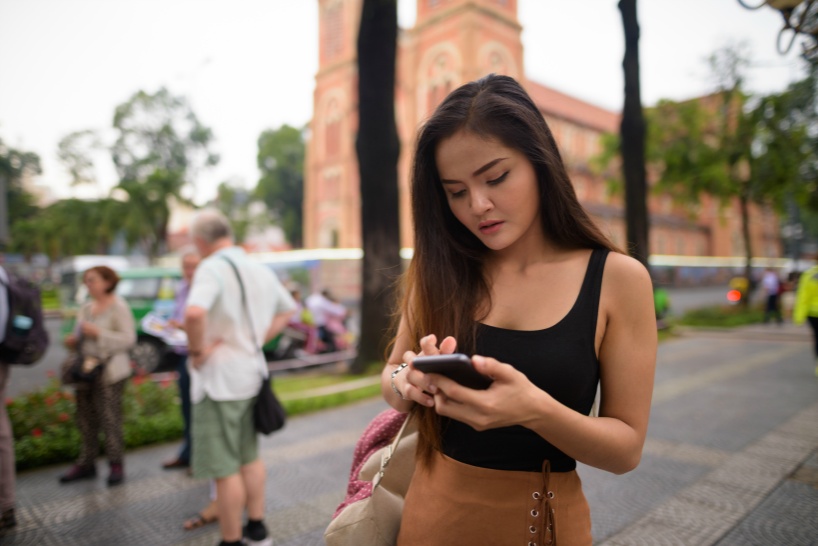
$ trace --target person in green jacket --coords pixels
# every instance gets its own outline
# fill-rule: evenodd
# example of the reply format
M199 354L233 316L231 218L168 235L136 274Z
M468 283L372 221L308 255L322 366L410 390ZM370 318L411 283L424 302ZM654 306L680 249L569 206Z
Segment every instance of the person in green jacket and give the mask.
M793 322L796 324L802 324L807 320L812 328L815 347L816 363L818 364L818 264L803 272L799 278L795 306L793 312ZM818 376L818 365L815 367L815 375Z

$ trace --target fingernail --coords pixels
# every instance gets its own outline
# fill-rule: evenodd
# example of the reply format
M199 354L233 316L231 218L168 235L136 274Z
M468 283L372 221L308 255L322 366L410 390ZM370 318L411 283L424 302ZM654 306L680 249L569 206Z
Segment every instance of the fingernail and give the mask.
M430 399L425 402L426 406L430 407L434 407L435 403L434 404L434 399Z
M438 390L436 386L434 385L429 385L428 390L431 394L436 394Z

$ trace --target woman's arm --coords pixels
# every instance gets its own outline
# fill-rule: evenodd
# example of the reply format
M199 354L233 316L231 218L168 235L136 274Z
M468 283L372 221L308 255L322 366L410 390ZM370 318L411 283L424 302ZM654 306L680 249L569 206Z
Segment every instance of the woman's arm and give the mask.
M544 404L545 414L533 422L531 427L565 453L583 463L619 474L634 470L640 461L647 430L653 389L658 341L653 300L652 283L647 271L639 262L623 255L610 253L604 275L600 306L606 319L603 336L599 348L601 395L599 417L590 417L579 414L553 400Z
M117 298L112 305L111 323L99 326L98 330L97 341L102 352L109 354L113 354L129 350L136 343L136 329L132 311L124 300Z
M412 348L408 333L408 329L405 323L404 316L400 321L396 338L395 343L385 366L382 372L381 383L381 388L384 399L395 409L401 412L408 412L415 403L410 399L404 400L399 394L395 393L392 387L392 372L398 369L403 360L404 353ZM396 387L402 393L407 392L409 368L405 368L397 373L394 379L394 383Z

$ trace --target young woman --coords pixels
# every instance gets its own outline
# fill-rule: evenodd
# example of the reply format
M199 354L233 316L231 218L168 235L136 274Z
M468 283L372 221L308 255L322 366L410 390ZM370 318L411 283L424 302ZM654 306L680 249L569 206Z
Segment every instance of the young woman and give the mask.
M104 370L90 383L76 383L76 421L82 440L78 461L59 479L62 484L84 479L96 478L95 460L99 453L99 432L103 432L105 439L105 452L110 464L110 472L107 479L108 485L119 485L124 479L123 458L124 454L122 397L127 380L131 374L129 351L136 341L136 329L131 310L126 302L114 292L119 280L117 273L107 266L96 266L87 270L82 277L91 299L78 311L76 332L65 337L65 344L72 349L81 344L82 355L98 360Z
M396 410L412 412L419 423L418 465L406 498L398 544L428 546L458 544L592 544L590 512L575 469L576 461L620 474L635 469L640 459L648 423L656 357L657 339L651 280L644 266L616 250L579 204L553 137L541 113L521 86L510 77L491 75L451 92L420 131L413 166L412 202L415 236L414 257L406 275L398 332L381 380L384 397ZM479 372L494 379L488 390L471 390L437 373L424 374L412 366L415 356L465 352ZM599 383L602 394L598 417L589 417Z

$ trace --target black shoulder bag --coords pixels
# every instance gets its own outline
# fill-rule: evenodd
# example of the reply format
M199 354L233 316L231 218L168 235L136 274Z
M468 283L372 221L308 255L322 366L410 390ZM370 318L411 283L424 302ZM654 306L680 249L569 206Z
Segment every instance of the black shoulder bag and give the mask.
M254 407L254 422L257 432L268 435L282 428L286 421L286 412L272 389L271 381L269 377L269 371L265 365L261 366L262 384L256 399ZM243 307L257 351L263 354L262 347L257 339L255 330L248 306L245 289L241 276L235 264L227 256L222 256L230 265L235 273L240 287Z

